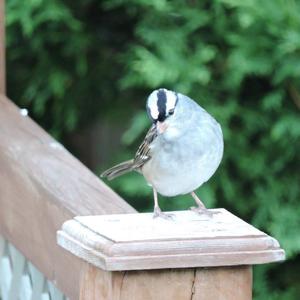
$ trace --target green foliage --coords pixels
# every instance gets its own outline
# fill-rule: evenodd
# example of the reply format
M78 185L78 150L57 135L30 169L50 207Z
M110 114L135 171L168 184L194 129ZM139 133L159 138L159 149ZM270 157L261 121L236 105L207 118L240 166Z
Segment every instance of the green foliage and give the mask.
M215 176L199 190L199 194L209 207L223 206L279 239L288 256L288 261L282 264L262 266L255 269L255 299L299 299L300 243L300 202L300 118L300 0L237 0L183 1L107 0L101 3L95 0L81 1L56 1L34 0L27 1L7 0L8 89L11 97L19 100L19 104L29 106L35 118L54 133L60 135L86 125L96 119L104 117L112 122L130 120L130 116L135 116L121 139L126 149L119 152L113 160L131 157L150 124L143 109L146 97L153 88L165 87L187 94L195 99L221 123L225 140L225 153L223 161ZM132 174L116 180L110 184L141 211L149 211L153 208L151 190L140 175ZM174 199L160 199L163 209L185 209L192 205L192 198L187 196Z
M99 19L95 13L100 10L100 5L95 1L83 1L79 2L56 0L51 1L43 0L32 0L28 1L8 0L6 5L7 45L8 59L7 63L8 75L8 92L10 97L16 100L19 105L28 107L32 116L56 137L60 137L76 128L81 127L108 113L114 118L114 111L110 104L111 99L115 99L116 104L120 109L117 115L122 116L122 102L115 88L110 88L112 82L119 79L121 66L115 57L116 49L121 50L124 40L124 29L119 25L114 24L114 19L110 19L109 16ZM115 40L109 40L107 36L109 30L115 30Z
M235 0L190 2L180 1L157 1L149 3L141 0L109 1L109 5L121 6L138 19L135 29L136 41L128 46L128 50L122 57L128 71L119 83L122 88L141 86L150 90L159 86L165 86L187 94L194 98L220 121L224 130L225 146L225 156L220 169L212 180L200 189L199 193L208 205L225 206L280 240L290 260L300 254L300 206L299 202L300 188L299 168L300 134L299 110L300 106L300 1L247 1ZM272 271L272 267L265 267L258 272L255 288L257 299L298 299L300 295L296 288L288 285L284 291L277 289L270 279ZM127 140L140 137L141 126L148 126L138 115L125 135ZM188 203L173 203L176 209L186 208ZM122 187L127 185L125 178L119 180ZM280 267L276 267L276 272L280 272Z
M45 116L46 111L51 114L50 118L53 123L52 128L54 133L58 133L60 127L64 127L70 130L74 128L77 118L77 112L72 99L66 96L68 88L73 85L74 76L82 77L86 71L86 59L85 55L86 39L82 34L82 24L73 17L68 7L58 1L47 1L39 0L23 1L11 0L7 2L7 26L8 30L7 47L9 50L9 55L8 70L10 70L9 76L9 84L14 87L8 90L16 89L23 92L19 103L26 105L30 105L34 114L38 117ZM18 83L14 82L14 65L18 67ZM78 68L74 68L74 62Z

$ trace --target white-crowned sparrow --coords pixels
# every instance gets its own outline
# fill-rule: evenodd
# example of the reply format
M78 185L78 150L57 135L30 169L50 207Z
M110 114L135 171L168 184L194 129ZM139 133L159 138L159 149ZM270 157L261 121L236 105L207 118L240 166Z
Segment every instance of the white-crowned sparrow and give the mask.
M134 159L126 161L111 168L104 172L101 176L106 177L110 180L114 178L130 171L138 171L142 173L148 183L152 186L154 195L154 217L160 216L167 217L161 211L158 204L157 192L165 196L174 196L184 194L191 193L197 204L196 212L202 213L207 211L203 203L196 195L194 191L210 178L214 173L218 167L221 161L223 153L223 137L221 128L215 119L194 101L185 95L161 88L152 92L148 98L146 107L149 116L153 123L144 140L138 149Z

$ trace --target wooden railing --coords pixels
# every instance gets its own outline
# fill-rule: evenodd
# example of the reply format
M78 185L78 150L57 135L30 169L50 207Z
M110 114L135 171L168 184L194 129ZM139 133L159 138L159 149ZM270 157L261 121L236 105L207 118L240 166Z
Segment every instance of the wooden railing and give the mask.
M196 299L251 299L251 264L283 260L284 254L277 242L273 239L223 210L213 218L202 217L192 212L176 213L176 221L154 220L150 214L139 214L76 159L62 146L31 120L27 115L4 96L0 96L0 235L4 240L0 254L0 258L11 261L12 277L2 293L2 299L19 299L16 295L22 293L25 278L38 279L30 288L32 295L41 294L35 290L44 291L49 281L67 297L71 299L185 299L189 297ZM19 251L19 258L14 260L13 246ZM40 276L33 275L32 269L39 272ZM115 214L103 218L99 215ZM58 246L56 238L58 230L58 242L63 248ZM76 217L98 215L94 217ZM125 213L132 213L128 218ZM36 299L23 297L22 299Z
M4 15L5 17L4 10L4 0L0 0L0 94L3 93L4 95L5 91L5 33L5 23L4 25L5 20Z
M56 243L56 232L66 220L78 215L87 215L135 212L132 208L85 167L57 142L32 121L29 117L22 114L19 108L2 95L0 99L0 192L0 234L11 243L41 271L49 280L54 281L61 290L72 299L78 298L79 288L79 278L83 262L59 248Z
M37 299L49 300L53 299L58 300L65 300L66 298L61 291L56 288L52 282L48 280L44 275L11 244L0 237L0 299L5 300L15 299L22 300L39 300Z
M150 214L139 214L76 159L61 145L30 119L26 110L21 110L5 96L4 29L3 0L0 0L0 300L29 299L34 300L45 299L58 300L63 299L144 300L195 299L199 300L222 299L249 300L252 296L252 264L265 263L284 259L284 253L277 241L223 210L218 210L216 216L212 218L203 217L191 212L178 212L174 221L168 221L160 219L153 220Z

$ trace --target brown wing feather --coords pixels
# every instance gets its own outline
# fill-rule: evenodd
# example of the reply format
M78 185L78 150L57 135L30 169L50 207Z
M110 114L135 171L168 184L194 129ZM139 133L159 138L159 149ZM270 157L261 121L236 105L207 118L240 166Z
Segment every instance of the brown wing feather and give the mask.
M156 126L157 125L153 124L147 133L142 143L139 147L136 153L134 160L134 164L135 168L139 168L141 167L151 158L150 153L150 145L157 136L157 131Z
M112 167L101 174L101 177L105 177L111 180L128 172L135 170L137 171L151 158L150 153L150 145L156 137L157 135L156 125L152 125L152 126L147 133L142 143L139 147L137 151L134 159L127 161Z

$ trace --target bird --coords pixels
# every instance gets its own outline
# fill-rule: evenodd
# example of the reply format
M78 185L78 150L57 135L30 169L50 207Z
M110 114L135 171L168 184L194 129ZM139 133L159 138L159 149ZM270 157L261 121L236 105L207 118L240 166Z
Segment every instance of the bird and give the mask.
M152 124L143 141L140 145L133 159L128 160L110 168L101 174L101 177L111 180L128 172L132 171L136 171L142 174L153 190L154 204L153 217L172 218L172 214L163 213L159 206L158 199L158 194L169 197L174 197L179 195L190 194L194 199L197 206L190 209L200 214L210 214L201 199L196 195L195 191L212 177L219 166L223 156L224 144L222 130L220 124L203 108L196 102L187 96L164 88L160 88L151 92L146 102L146 108L148 116L152 122Z

